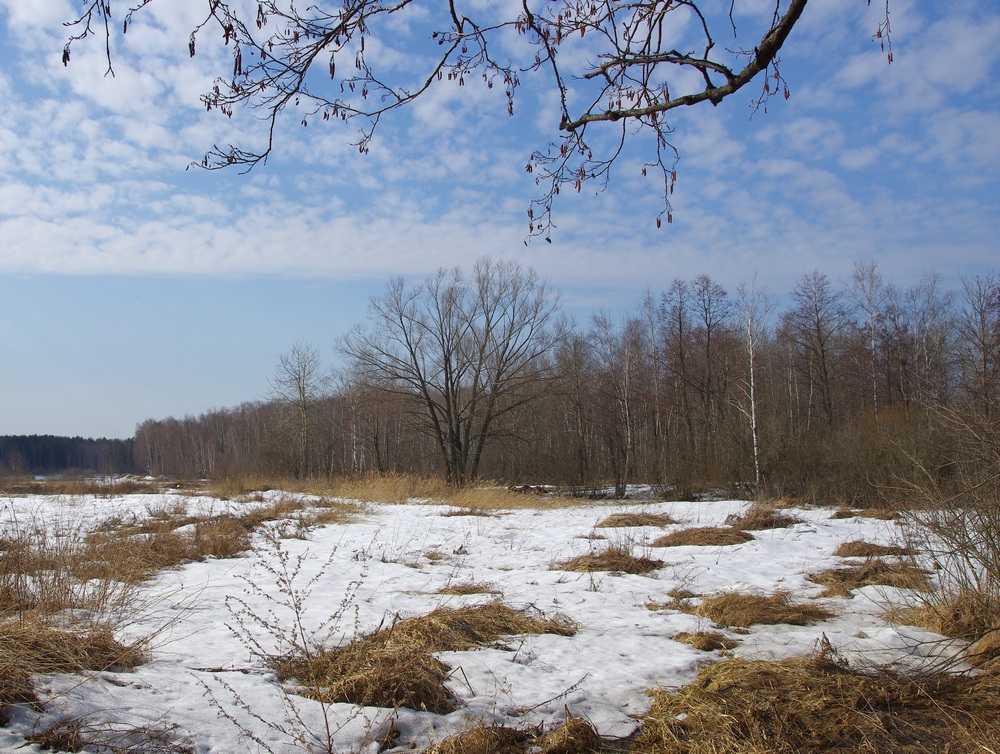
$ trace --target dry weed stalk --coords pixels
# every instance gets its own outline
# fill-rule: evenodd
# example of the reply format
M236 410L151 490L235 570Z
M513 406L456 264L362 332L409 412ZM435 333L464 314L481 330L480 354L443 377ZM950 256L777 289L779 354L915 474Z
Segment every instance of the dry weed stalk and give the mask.
M793 604L786 592L778 592L767 596L730 592L703 599L699 605L690 609L693 614L707 618L722 627L740 627L745 628L759 624L770 625L779 624L802 625L831 618L835 613L820 606L812 604Z
M992 752L1000 736L1000 682L990 674L976 677L943 675L910 678L885 672L874 675L861 674L822 655L814 658L796 658L771 662L733 659L703 667L693 682L673 693L662 690L653 691L654 702L634 742L634 750L650 754L852 754L925 754L929 752Z
M737 528L728 527L697 527L685 529L670 533L653 541L650 546L655 547L698 546L729 546L741 544L753 540L753 536Z

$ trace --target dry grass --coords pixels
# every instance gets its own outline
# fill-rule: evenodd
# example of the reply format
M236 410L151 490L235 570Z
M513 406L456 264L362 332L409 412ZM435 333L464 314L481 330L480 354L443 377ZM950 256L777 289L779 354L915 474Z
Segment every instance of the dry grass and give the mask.
M485 517L496 517L496 514L484 509L459 508L442 512L440 515L443 517L464 517L468 516Z
M544 734L537 729L526 731L502 726L478 724L468 730L449 737L425 750L422 754L521 754L529 750L537 754L596 754L603 750L603 740L589 722L580 718L570 717L560 726Z
M748 627L761 624L766 625L782 624L801 625L828 619L834 616L832 612L820 606L809 604L793 604L786 592L780 592L767 596L731 592L704 599L699 605L689 610L692 614L707 618L722 627Z
M479 724L466 731L448 737L429 748L424 750L423 754L524 754L524 744L531 739L531 735L518 729L501 726Z
M145 661L146 653L144 642L124 644L116 639L112 627L105 624L94 624L63 629L54 627L45 615L20 615L15 620L7 619L0 623L0 711L15 703L35 701L30 680L32 675L47 673L73 673L88 670L100 671L115 668L131 668Z
M940 752L987 754L994 751L1000 736L1000 680L987 674L975 677L941 675L913 679L887 673L868 676L821 657L766 662L735 659L703 667L694 681L675 693L659 690L653 693L653 705L633 743L635 751L653 754L921 754Z
M30 479L0 479L0 494L11 497L33 495L68 496L79 496L92 495L104 498L126 495L156 493L162 491L162 484L155 480L147 480L130 477L116 478L49 479L40 480Z
M752 503L741 516L732 516L731 520L727 519L726 523L745 531L756 531L790 527L803 521L795 517L781 512L778 508L770 504Z
M340 647L320 653L310 658L292 657L277 658L271 663L282 680L295 679L300 694L326 702L344 702L368 706L391 707L400 706L443 714L456 709L455 701L444 684L449 676L449 668L432 654L437 652L462 651L489 644L507 635L550 633L567 636L575 633L575 627L564 618L545 619L495 601L485 605L455 609L439 608L426 615L409 618Z
M534 746L537 750L537 754L595 754L603 749L603 741L593 726L585 719L574 717L570 717L559 727L541 736L534 741Z
M753 536L737 528L729 527L696 527L677 531L659 538L651 543L651 547L698 546L728 546L741 544L752 540Z
M576 572L600 572L604 571L642 575L661 568L664 564L662 560L655 560L633 554L631 548L627 546L613 546L603 551L580 556L552 565L553 570L562 570Z
M907 563L887 563L878 559L871 559L860 565L841 568L837 568L809 575L808 580L826 587L820 597L841 596L849 596L850 591L867 586L885 586L909 589L922 589L928 586L927 574L920 569Z
M860 540L856 540L843 543L833 552L835 556L847 558L869 558L889 556L911 556L916 553L910 547L879 545Z
M679 523L667 514L637 513L618 513L609 516L596 524L596 528L641 527L645 526L652 527L662 527Z
M701 651L706 651L727 650L735 648L740 642L737 640L729 638L720 632L709 632L700 631L696 632L681 632L671 638L674 641L687 644Z
M447 595L454 595L458 596L478 594L501 594L495 585L471 582L470 583L452 584L441 589L436 593Z
M886 619L891 622L921 627L944 636L955 637L970 642L964 653L964 659L971 665L988 669L995 673L1000 672L1000 631L996 625L991 603L984 605L978 595L968 590L952 594L950 601L942 601L937 594L931 595L919 604L907 606L894 606L886 613Z
M893 510L885 508L871 508L858 510L846 508L839 508L829 517L832 519L842 519L860 517L884 520L895 520L899 518L899 514Z

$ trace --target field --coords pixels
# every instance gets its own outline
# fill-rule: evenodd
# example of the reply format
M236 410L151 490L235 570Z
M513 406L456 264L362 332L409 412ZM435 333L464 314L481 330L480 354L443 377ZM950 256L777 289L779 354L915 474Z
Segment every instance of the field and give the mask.
M162 534L197 542L248 519L237 545L221 554L165 567L127 586L128 599L106 599L87 613L68 609L58 615L69 632L109 620L121 645L142 651L142 659L33 676L34 700L10 698L0 742L3 751L22 746L27 738L55 749L152 752L325 751L501 751L531 739L536 751L581 751L631 745L656 689L679 690L710 663L820 657L846 669L933 670L958 650L940 635L887 621L886 608L907 603L929 577L919 556L907 555L901 522L821 508L763 511L745 502L606 502L518 508L476 507L474 494L459 507L427 503L385 504L270 491L226 500L167 491L153 494L17 496L3 500L4 558L33 536L52 543L93 542L97 530L113 541L148 540ZM508 732L513 739L448 749L450 737L471 730ZM568 721L581 723L576 750L544 737Z

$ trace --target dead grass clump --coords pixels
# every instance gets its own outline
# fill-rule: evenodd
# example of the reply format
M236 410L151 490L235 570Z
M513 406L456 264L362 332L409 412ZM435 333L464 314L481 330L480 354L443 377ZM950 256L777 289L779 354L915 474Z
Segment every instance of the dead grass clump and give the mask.
M559 727L541 736L535 741L533 750L540 754L594 754L602 749L603 742L600 736L591 723L581 718L575 717L570 717Z
M728 527L697 527L676 531L659 538L651 543L651 547L698 546L730 546L744 543L752 540L753 536L737 528Z
M552 566L553 569L577 572L599 572L603 571L634 574L640 575L649 573L660 568L664 565L663 561L634 555L629 547L625 546L610 547L601 552L579 556Z
M503 726L479 724L468 730L448 737L429 748L424 750L423 754L523 754L524 750L523 745L532 737L523 731Z
M23 615L0 624L0 713L14 703L36 703L31 683L31 675L47 673L72 673L88 670L100 671L115 668L132 668L145 661L146 651L143 641L125 644L116 639L111 628L106 625L94 625L71 629L55 628L41 616Z
M866 675L821 657L768 661L730 660L701 668L695 680L675 693L659 690L653 692L654 702L634 742L634 750L650 754L815 754L860 752L866 754L924 754L928 752L993 752L1000 737L1000 680L987 674L975 677L947 675L913 678L886 673Z
M907 563L887 563L878 559L871 559L860 565L842 568L837 568L809 575L808 580L826 587L820 597L839 596L848 596L851 590L874 585L911 589L923 589L928 585L926 573L920 569Z
M439 514L443 517L462 517L467 516L490 517L496 517L496 514L490 512L482 509L463 508L459 508L446 511Z
M872 508L857 510L843 507L836 510L830 517L832 519L842 519L860 517L884 520L895 520L899 518L899 514L895 511L885 508Z
M271 663L282 680L295 679L300 694L326 702L344 702L369 706L392 707L401 706L443 714L456 708L455 702L444 684L449 676L448 667L432 655L437 652L462 651L489 644L506 635L551 633L566 636L575 633L575 626L562 617L545 619L495 601L485 605L459 608L439 608L426 615L409 618L345 645L318 654L310 658L300 657L277 658Z
M673 641L687 644L701 651L706 651L727 650L735 648L740 642L737 640L729 638L720 632L709 632L700 631L696 632L682 632L672 637Z
M452 584L441 589L436 593L447 595L454 595L459 596L477 594L500 594L500 592L494 585L481 583L469 582L471 583Z
M915 553L910 547L880 545L858 540L842 543L834 552L835 556L847 558L852 557L870 558L888 556L911 556Z
M755 531L782 528L787 528L802 522L800 519L781 512L775 506L759 503L753 503L741 516L733 516L725 522L743 531Z
M679 523L667 514L638 513L618 513L609 516L596 524L596 528L639 527L647 526L652 527L661 527Z
M760 624L767 625L781 624L802 625L831 618L835 614L820 606L808 604L793 604L786 592L777 592L769 596L755 595L731 592L704 599L692 612L696 615L707 618L722 627L747 627Z
M926 595L919 604L893 607L886 613L886 619L895 623L917 626L942 635L961 639L970 642L964 654L969 664L996 672L1000 670L997 661L1000 656L1000 629L997 624L992 603L984 601L981 595L966 590L954 593L949 600L941 600L939 594Z

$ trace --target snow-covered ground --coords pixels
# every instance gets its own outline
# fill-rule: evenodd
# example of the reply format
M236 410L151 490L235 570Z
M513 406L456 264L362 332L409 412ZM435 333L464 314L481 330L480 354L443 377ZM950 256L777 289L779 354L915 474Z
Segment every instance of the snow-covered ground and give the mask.
M9 727L0 730L0 749L30 751L23 736L67 717L162 729L199 752L301 751L312 734L323 740L325 723L321 704L282 691L273 672L249 648L255 642L268 653L286 650L282 637L251 616L272 617L291 633L295 616L282 575L297 569L291 588L310 591L299 616L314 642L341 643L401 618L429 613L435 607L479 604L498 595L445 596L438 592L446 586L472 582L489 585L512 607L532 606L547 616L563 614L580 626L575 636L540 635L514 638L502 646L440 655L453 670L449 686L464 706L449 715L332 705L326 709L338 752L378 751L373 739L394 719L400 751L419 749L482 719L520 727L561 722L567 713L589 719L603 735L626 736L648 706L647 688L685 685L700 665L720 658L670 639L679 632L715 629L706 619L671 610L650 610L648 603L666 603L673 588L704 594L732 590L767 593L785 589L797 600L814 600L823 588L806 580L808 574L844 564L831 554L841 542L860 539L881 544L899 544L898 523L865 518L832 520L828 509L792 510L803 522L790 528L756 532L754 540L738 546L651 548L648 542L681 527L718 525L747 506L744 501L626 504L604 503L547 510L500 511L491 516L444 516L450 508L433 505L369 505L359 521L314 529L308 539L259 539L259 548L246 557L193 563L164 573L142 588L144 609L126 629L132 636L153 635L151 660L131 671L43 677L37 683L46 711L17 710ZM754 626L745 634L726 633L742 642L732 653L757 659L811 654L822 635L848 660L857 663L911 662L938 646L932 633L887 624L881 615L891 590L869 586L846 598L817 600L838 613L834 619L810 626ZM173 505L173 495L134 495L109 499L30 497L1 500L3 524L78 531L114 516L138 516ZM555 562L622 543L665 564L648 576L569 572L551 568ZM682 523L662 528L594 529L608 514L626 512L666 513ZM179 497L190 513L218 512L247 504Z

